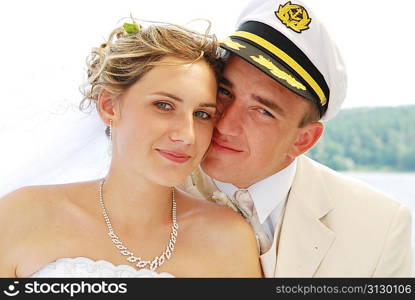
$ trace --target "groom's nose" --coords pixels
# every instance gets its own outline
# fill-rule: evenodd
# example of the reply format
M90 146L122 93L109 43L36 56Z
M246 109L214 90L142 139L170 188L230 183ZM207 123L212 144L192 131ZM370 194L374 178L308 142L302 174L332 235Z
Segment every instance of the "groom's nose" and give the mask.
M236 100L222 107L222 112L220 117L216 124L216 128L219 133L223 135L236 136L241 135L242 131L243 109L240 104L239 106Z

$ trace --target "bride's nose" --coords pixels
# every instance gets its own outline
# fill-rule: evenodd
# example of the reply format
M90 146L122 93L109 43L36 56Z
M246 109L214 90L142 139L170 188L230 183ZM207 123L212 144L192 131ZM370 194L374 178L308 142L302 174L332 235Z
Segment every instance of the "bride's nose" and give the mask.
M184 117L184 116L179 119L177 119L173 127L171 128L169 136L172 141L177 142L181 142L188 145L194 144L195 140L194 118L192 113L191 115Z

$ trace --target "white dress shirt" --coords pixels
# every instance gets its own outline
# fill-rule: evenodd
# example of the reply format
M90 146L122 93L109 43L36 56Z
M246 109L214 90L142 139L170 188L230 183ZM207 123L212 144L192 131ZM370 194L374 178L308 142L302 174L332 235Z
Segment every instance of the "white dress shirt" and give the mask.
M251 197L254 203L254 207L257 213L259 221L262 226L264 231L269 239L273 241L275 227L283 214L290 189L295 176L296 170L297 158L291 164L284 169L256 183L245 189L249 191ZM234 201L233 195L240 189L232 184L213 180L219 190L225 193L230 198Z

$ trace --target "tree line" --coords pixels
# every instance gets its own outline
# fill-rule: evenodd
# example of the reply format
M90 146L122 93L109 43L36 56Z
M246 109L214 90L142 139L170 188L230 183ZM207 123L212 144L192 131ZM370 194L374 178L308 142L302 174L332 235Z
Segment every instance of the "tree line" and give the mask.
M367 107L342 109L337 116L325 123L325 130L323 136L315 146L308 151L307 155L312 158L336 170L411 171L415 171L415 104L406 106L386 107Z

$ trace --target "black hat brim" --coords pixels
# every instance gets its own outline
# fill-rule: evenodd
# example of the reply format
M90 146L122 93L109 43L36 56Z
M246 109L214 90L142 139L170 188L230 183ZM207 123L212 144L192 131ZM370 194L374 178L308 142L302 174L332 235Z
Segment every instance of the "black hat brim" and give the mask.
M281 61L276 59L266 51L257 46L250 43L242 39L238 39L234 37L229 37L227 40L220 43L220 47L238 56L258 69L291 91L304 98L312 101L316 103L320 101L312 91L306 82Z

